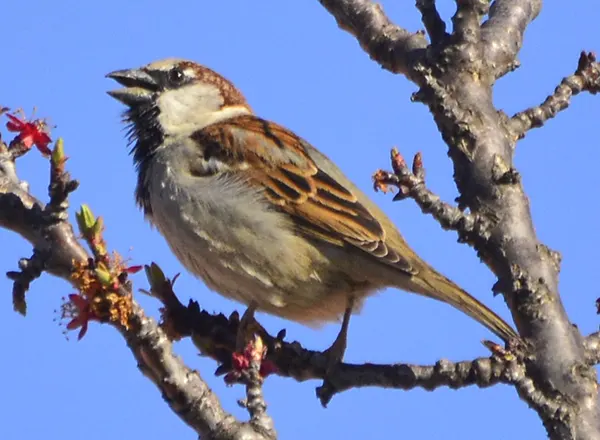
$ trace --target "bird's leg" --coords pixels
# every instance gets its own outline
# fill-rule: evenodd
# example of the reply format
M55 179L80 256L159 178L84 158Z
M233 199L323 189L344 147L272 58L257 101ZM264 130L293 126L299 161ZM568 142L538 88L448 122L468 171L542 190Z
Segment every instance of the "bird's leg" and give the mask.
M236 338L236 351L241 353L244 349L246 343L248 327L251 326L254 319L254 314L257 308L257 304L251 301L246 310L242 316L239 322L238 327Z
M327 358L327 375L336 368L338 364L342 362L347 346L347 337L350 318L354 307L355 299L353 296L348 296L347 305L344 314L341 328L335 340L329 348L324 353Z

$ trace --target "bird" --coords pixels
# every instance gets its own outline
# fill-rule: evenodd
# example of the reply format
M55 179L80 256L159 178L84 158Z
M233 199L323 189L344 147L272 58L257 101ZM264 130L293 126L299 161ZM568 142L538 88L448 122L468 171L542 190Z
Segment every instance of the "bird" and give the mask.
M256 115L240 90L229 80L210 68L189 60L168 58L139 67L114 71L105 75L122 86L107 93L126 106L123 119L129 130L129 142L137 174L135 198L145 217L165 239L173 253L187 270L202 280L209 289L247 306L239 325L237 345L243 344L245 331L257 310L313 327L341 320L341 328L335 340L325 352L329 371L342 361L347 345L348 328L351 315L359 312L366 298L386 288L395 288L441 301L454 307L482 324L506 343L519 337L514 329L486 306L429 265L412 250L389 217L326 156L288 128Z

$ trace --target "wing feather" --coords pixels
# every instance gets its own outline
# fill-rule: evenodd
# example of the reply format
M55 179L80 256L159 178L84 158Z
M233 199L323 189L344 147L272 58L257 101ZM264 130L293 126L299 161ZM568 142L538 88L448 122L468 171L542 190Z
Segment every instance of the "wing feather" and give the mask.
M245 170L253 181L264 188L267 198L282 211L290 215L300 231L314 238L341 246L345 244L354 246L391 265L411 274L415 271L408 262L386 244L386 233L382 226L367 208L361 203L354 193L318 166L308 153L306 142L290 131L272 122L249 115L234 118L209 126L198 132L193 137L205 147L205 161L213 157L227 163L233 168L238 165Z

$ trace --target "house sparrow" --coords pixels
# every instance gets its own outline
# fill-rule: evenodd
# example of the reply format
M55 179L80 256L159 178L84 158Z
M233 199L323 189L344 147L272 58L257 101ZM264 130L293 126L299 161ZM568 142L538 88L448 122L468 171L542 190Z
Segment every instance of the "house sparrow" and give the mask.
M124 117L130 128L133 159L137 167L138 178L135 196L147 219L158 229L182 264L214 290L249 306L240 327L248 323L255 309L305 324L318 324L343 318L341 331L328 352L332 365L341 360L345 349L349 318L369 295L388 287L394 287L448 303L481 323L505 341L518 337L517 333L496 314L427 264L411 250L389 218L324 155L288 129L255 115L239 90L223 76L194 62L167 58L136 69L118 70L106 75L125 87L108 93L127 106Z

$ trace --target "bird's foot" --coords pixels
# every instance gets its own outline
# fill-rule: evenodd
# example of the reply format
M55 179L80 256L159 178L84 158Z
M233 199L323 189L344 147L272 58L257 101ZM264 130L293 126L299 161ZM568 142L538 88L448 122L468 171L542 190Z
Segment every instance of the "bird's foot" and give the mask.
M326 376L328 376L334 372L338 366L338 365L342 363L343 359L347 346L346 334L342 331L340 331L337 336L335 340L329 348L323 352L326 359Z

